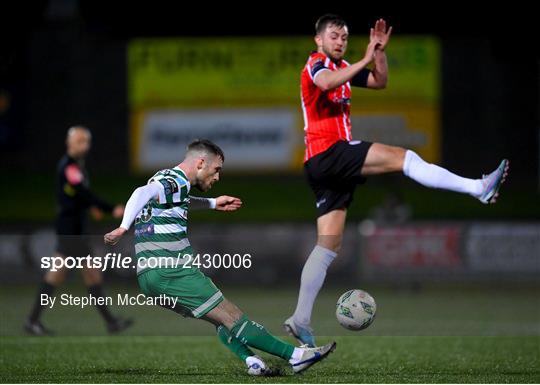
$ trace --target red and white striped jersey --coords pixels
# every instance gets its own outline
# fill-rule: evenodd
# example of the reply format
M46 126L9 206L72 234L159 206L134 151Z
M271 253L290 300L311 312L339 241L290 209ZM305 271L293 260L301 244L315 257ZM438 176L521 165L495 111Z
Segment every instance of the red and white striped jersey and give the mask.
M351 141L351 132L350 109L351 91L351 83L347 82L338 88L324 92L314 84L314 79L322 72L328 70L332 71L350 66L345 60L335 63L324 54L319 52L312 52L301 74L301 97L304 120L305 142L306 148L304 162L327 149L339 140Z

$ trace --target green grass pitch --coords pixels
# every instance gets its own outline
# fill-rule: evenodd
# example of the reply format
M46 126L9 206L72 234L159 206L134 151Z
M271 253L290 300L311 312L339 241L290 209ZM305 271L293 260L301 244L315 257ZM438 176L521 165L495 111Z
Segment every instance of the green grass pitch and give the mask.
M3 354L1 382L32 382L155 383L231 383L260 382L375 383L411 382L418 383L537 383L540 379L538 358L539 338L517 337L337 337L337 350L324 361L311 368L302 375L293 375L285 369L283 376L265 379L249 377L245 372L244 366L233 358L213 337L151 337L118 336L114 337L50 337L37 339L29 337L5 337L2 342ZM272 364L284 366L277 359L269 359Z
M335 352L302 375L294 375L280 359L261 354L269 363L282 368L283 375L270 378L254 378L247 375L243 364L219 343L210 326L200 321L182 319L173 313L157 308L143 306L116 308L114 312L135 318L135 326L121 336L107 336L96 311L91 308L80 310L64 307L45 312L44 322L59 333L54 337L39 338L23 335L21 325L30 305L34 288L29 285L3 286L0 291L1 329L0 345L1 355L0 382L120 383L338 383L540 383L540 323L538 289L450 288L428 288L417 291L400 291L387 288L368 288L378 302L378 317L371 327L360 333L348 332L337 325L333 314L334 302L345 288L325 288L318 301L314 318L316 330L325 335L318 337L321 343L335 339L338 344ZM296 289L224 289L224 293L246 311L252 318L265 324L270 331L281 335L280 323L293 307ZM108 287L108 293L135 291L134 287ZM79 285L66 287L62 291L82 294L83 290Z

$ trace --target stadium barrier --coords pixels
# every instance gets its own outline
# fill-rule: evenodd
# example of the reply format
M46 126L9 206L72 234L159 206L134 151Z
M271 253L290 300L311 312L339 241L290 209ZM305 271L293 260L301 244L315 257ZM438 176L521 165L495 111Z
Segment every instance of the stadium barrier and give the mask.
M328 280L342 283L367 282L383 282L404 283L430 281L480 281L506 279L515 280L538 281L540 270L540 223L411 222L400 224L380 224L367 220L355 226L348 226L340 256L331 267ZM297 283L304 262L316 240L315 227L311 224L276 223L272 224L196 224L190 227L190 242L200 257L219 255L202 267L206 274L229 283L268 285L279 283ZM0 237L0 274L2 282L32 279L44 271L43 258L53 257L57 240L52 228L30 228L23 232L15 228L5 229ZM73 240L88 247L88 251L81 254L102 257L114 254L135 261L132 234L113 248L103 245L102 235L92 235ZM106 273L112 278L133 278L136 273L135 268L108 264ZM249 255L250 267L232 268L222 263L225 255ZM108 229L94 227L93 234L105 233Z

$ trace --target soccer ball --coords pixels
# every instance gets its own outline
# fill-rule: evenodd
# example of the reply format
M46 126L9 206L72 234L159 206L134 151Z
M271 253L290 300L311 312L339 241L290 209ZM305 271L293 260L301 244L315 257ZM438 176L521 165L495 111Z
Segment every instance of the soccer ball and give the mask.
M339 323L344 327L350 330L358 331L367 328L374 320L376 313L376 303L372 296L362 290L356 289L354 290L350 290L341 295L336 304L336 316Z

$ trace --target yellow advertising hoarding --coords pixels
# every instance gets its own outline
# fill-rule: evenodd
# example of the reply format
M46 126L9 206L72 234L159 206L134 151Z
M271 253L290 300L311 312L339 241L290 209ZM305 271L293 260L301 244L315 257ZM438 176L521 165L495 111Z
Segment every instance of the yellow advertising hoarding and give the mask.
M301 164L302 140L302 116L300 104L300 73L314 45L313 37L196 38L169 38L135 39L128 44L128 95L134 135L132 156L136 167L145 166L137 159L144 142L144 116L151 111L178 110L201 111L203 118L205 109L212 113L217 110L217 116L224 109L238 109L239 113L245 113L246 109L288 108L297 113L296 125L292 128L300 139L295 141L298 148L291 160L292 168ZM373 121L384 126L388 124L399 134L393 135L387 132L379 139L376 130L369 131L370 140L394 138L393 144L412 146L428 160L434 162L439 160L440 43L436 38L423 36L393 37L387 49L389 68L389 86L383 91L353 89L352 106L353 127L356 120L360 128L353 131L353 136L365 133L365 124L371 116L380 117ZM353 62L363 56L367 39L351 37L346 60Z

